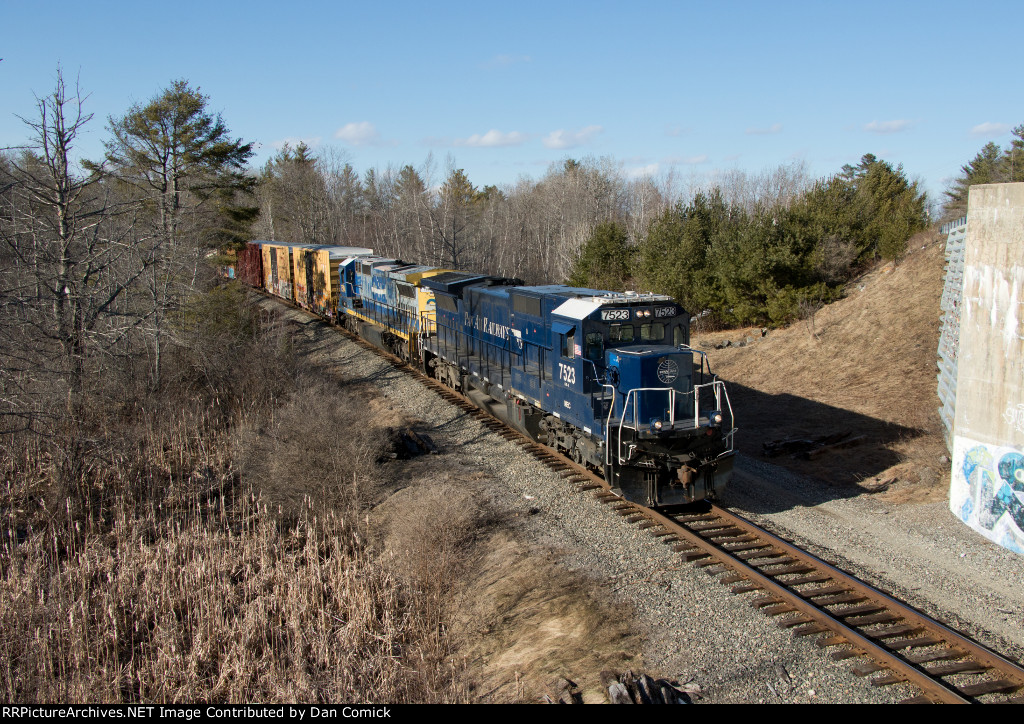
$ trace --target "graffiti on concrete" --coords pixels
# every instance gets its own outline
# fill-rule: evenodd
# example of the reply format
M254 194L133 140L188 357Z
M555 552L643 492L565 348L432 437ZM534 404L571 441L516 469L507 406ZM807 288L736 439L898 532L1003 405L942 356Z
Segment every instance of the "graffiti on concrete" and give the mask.
M1008 404L1007 408L1003 415L1003 419L1013 428L1017 431L1024 433L1024 403L1020 403L1014 408L1012 404Z
M954 468L950 502L952 511L967 524L995 542L1015 552L1024 554L1024 455L1016 449L975 443L958 436L955 442L954 460L959 462Z

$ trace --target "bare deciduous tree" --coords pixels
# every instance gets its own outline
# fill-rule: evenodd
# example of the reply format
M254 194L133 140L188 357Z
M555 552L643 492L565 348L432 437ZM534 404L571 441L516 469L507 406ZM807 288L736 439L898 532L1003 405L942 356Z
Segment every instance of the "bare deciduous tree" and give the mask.
M141 276L146 263L137 256L133 224L123 222L127 210L111 202L111 189L101 168L84 173L75 169L73 151L76 138L92 116L83 112L83 98L77 87L70 93L59 70L55 90L37 101L38 117L24 120L31 131L29 146L20 156L8 158L5 167L4 221L0 235L11 264L3 266L4 331L6 336L4 370L9 379L35 377L44 367L51 379L60 379L66 387L67 413L75 415L81 392L87 357L113 349L135 323L126 306L126 292ZM20 349L26 356L19 361L14 359ZM31 354L25 347L36 347L37 354Z
M0 247L5 258L0 268L0 421L4 432L33 432L42 440L57 468L58 500L84 501L81 472L98 440L85 423L92 388L107 384L113 361L127 353L140 320L132 306L131 294L147 270L147 259L140 255L132 208L116 201L108 178L99 166L85 172L75 166L74 143L92 116L84 111L79 89L69 90L58 68L55 90L37 101L37 116L24 120L30 131L29 143L20 155L8 156L1 165Z

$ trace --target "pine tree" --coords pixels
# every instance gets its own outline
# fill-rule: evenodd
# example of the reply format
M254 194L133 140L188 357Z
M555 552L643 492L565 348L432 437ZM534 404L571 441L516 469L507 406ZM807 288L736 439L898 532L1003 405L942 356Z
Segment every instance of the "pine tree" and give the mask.
M968 193L970 186L979 184L998 183L1008 180L1005 170L1006 156L997 144L989 141L969 163L961 167L961 174L945 192L946 199L945 214L946 218L957 218L966 214ZM1012 153L1009 158L1016 159L1016 153ZM1024 125L1014 130L1024 131Z
M191 214L200 209L216 210L215 205L206 204L217 192L226 190L251 191L256 182L246 172L246 164L253 154L252 145L230 137L229 131L221 116L212 114L207 108L209 98L183 80L177 80L143 106L136 103L122 119L109 118L109 129L113 138L105 143L107 164L119 179L135 187L156 205L160 228L166 237L173 239L186 207Z
M582 252L573 269L568 282L572 286L585 287L603 290L621 291L625 289L629 278L631 251L628 245L628 235L625 227L615 222L605 222L597 226L585 243Z
M223 240L223 231L246 220L243 212L225 225L223 211L236 205L239 196L251 192L257 181L246 173L246 164L253 154L252 145L232 138L222 117L207 110L209 98L183 80L177 80L144 105L133 105L123 117L108 119L112 139L106 142L105 165L116 178L134 192L142 208L148 211L153 227L153 242L145 252L151 273L147 283L151 306L148 321L153 343L153 386L160 386L163 339L167 331L165 319L188 290L207 249ZM88 167L99 168L101 164L91 163Z

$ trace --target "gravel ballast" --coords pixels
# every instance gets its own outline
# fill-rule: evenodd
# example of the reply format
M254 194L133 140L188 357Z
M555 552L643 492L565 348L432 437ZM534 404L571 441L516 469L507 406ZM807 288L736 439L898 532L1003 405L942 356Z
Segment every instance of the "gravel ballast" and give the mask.
M740 456L733 485L723 501L738 513L785 535L813 553L988 646L1019 661L1024 660L1024 558L988 541L954 518L946 503L894 504L866 493L855 497L829 497L829 487L760 460Z

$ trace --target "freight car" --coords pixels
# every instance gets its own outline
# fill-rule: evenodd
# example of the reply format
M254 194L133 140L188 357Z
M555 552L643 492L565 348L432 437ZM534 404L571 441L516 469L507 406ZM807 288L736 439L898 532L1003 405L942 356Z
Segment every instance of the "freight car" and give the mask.
M374 255L367 249L348 248L330 257L329 276L338 280L337 321L382 348L403 358L532 438L603 474L613 488L627 499L654 506L684 504L719 496L732 476L735 427L726 387L710 373L704 353L689 347L689 315L669 297L655 294L619 293L558 285L524 286L521 281L417 265ZM282 286L280 273L275 279L268 267L283 245L258 242L263 247L263 288L295 302L294 286ZM301 245L289 245L290 256L301 258Z
M254 241L240 255L240 259L245 259L251 268L259 267L263 276L261 286L267 291L326 317L333 318L338 308L341 291L338 266L342 260L372 253L370 248L326 245L306 245L294 243L265 241ZM253 248L259 249L259 264L247 261L254 255Z

